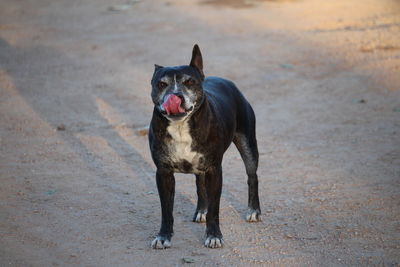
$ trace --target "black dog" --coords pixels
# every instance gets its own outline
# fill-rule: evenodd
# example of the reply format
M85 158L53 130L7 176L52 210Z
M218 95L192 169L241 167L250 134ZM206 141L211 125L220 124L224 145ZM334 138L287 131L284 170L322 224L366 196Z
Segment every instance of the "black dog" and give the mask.
M244 162L248 179L248 213L245 219L250 222L258 221L261 212L259 203L257 170L258 164L258 152L255 131L255 115L250 105L232 82L218 77L204 77L203 70L202 56L199 48L196 44L193 49L191 62L189 66L163 67L156 65L152 80L152 91L151 95L155 106L149 132L149 140L152 157L157 169L156 178L162 211L162 219L160 231L152 243L153 248L166 248L171 246L171 238L173 234L173 210L175 187L174 172L196 174L198 201L193 222L206 222L206 239L204 245L211 248L221 247L223 243L222 235L219 225L219 209L222 184L222 171L221 164L224 153L233 141L239 151Z

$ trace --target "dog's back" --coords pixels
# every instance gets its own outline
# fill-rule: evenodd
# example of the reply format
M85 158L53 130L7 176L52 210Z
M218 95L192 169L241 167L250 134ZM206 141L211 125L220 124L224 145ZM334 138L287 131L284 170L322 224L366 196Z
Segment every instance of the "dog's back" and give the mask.
M255 127L255 117L254 112L251 106L233 82L219 77L207 77L203 83L203 89L212 107L215 108L216 117L221 119L220 123L227 126L232 131L235 133L244 134L255 133L254 129Z

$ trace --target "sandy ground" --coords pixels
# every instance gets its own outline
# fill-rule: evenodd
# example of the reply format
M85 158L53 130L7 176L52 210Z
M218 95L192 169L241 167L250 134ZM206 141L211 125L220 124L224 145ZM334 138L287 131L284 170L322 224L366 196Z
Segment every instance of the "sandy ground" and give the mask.
M400 266L400 2L395 0L279 1L222 0L218 1L150 0L146 1L102 0L73 1L69 0L0 0L0 266L177 266L189 264L196 266L249 266L258 264L276 266L344 266L355 265ZM165 65L188 64L194 42L202 48L206 75L222 76L234 80L256 110L260 158L259 176L263 221L254 225L244 222L247 197L246 176L238 152L230 147L224 158L224 183L221 207L221 222L226 244L223 249L212 250L202 247L205 225L190 222L196 204L195 184L192 175L177 175L173 248L160 251L150 249L150 243L160 225L160 207L154 177L155 169L149 155L147 137L139 135L137 130L148 125L151 116L150 83L154 63Z

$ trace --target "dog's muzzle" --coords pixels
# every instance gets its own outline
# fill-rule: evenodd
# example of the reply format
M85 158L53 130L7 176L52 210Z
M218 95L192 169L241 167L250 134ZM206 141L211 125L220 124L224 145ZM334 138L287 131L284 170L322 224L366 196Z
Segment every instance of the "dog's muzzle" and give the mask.
M180 113L185 113L185 109L181 106L183 98L175 94L169 94L164 97L164 102L162 105L163 108L167 114L168 115L176 115Z
M184 98L182 95L178 94L169 94L164 97L164 101L160 106L161 113L165 115L170 118L180 118L186 116L188 112L189 112L194 108L192 107L188 108L187 110L184 106Z

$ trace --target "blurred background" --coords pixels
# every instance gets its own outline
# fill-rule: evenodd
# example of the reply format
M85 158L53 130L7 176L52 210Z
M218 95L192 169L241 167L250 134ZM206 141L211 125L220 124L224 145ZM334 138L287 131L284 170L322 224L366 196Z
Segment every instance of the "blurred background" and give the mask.
M0 266L124 266L155 265L178 266L190 263L197 265L246 266L259 264L277 266L338 266L361 265L399 266L400 257L400 2L396 0L342 0L334 1L312 0L127 0L0 0ZM244 168L237 150L231 147L224 157L224 184L221 205L221 227L226 243L224 249L212 250L202 247L204 225L191 223L196 203L195 183L191 175L176 175L175 230L172 249L162 251L150 250L150 242L159 229L160 208L146 133L153 107L150 97L150 82L155 64L168 66L188 64L194 43L199 44L203 55L205 74L232 79L255 109L260 156L259 175L263 222L248 225L244 220L247 202L247 186Z

